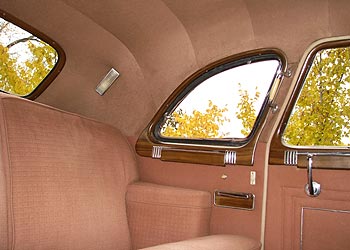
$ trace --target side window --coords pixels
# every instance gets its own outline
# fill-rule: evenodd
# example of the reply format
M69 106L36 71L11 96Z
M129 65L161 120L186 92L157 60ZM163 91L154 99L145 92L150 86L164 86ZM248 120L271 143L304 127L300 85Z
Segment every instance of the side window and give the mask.
M285 144L289 146L350 146L350 51L349 47L323 49L317 52L314 58L306 77L301 91L292 112L282 138Z
M276 128L270 146L269 163L276 165L292 165L300 167L308 166L311 156L315 166L321 169L350 169L350 163L346 156L350 156L350 42L349 37L335 37L322 39L313 43L304 54L304 60L303 64L299 66L299 70L293 82L294 86L286 103L286 107Z
M236 164L245 165L252 165L256 144L269 110L270 105L273 101L286 67L286 60L284 54L276 49L260 49L262 50L251 51L221 59L197 71L183 82L164 103L140 137L136 145L136 150L139 155L157 158L163 160L216 165Z
M2 13L5 18L0 18L0 91L24 97L34 98L39 94L37 90L41 91L45 89L49 83L55 76L54 71L58 72L63 67L64 59L64 54L61 48L55 43L46 37L42 38L39 33L27 25L23 24L7 13ZM15 24L17 22L31 30L29 31ZM47 84L43 84L45 80Z
M251 62L249 58L245 64L217 72L210 77L211 73L207 73L206 79L193 89L166 118L160 128L160 136L164 138L201 139L215 139L220 140L220 138L243 139L248 137L253 129L256 120L263 106L266 97L276 74L280 66L279 60L275 59L268 59L255 62Z

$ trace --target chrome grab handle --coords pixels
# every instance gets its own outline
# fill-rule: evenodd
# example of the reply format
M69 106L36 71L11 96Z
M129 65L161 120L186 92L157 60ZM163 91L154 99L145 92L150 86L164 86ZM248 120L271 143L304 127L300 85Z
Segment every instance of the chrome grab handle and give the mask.
M308 162L307 171L308 182L305 186L305 191L308 196L312 197L316 197L320 194L321 190L321 185L315 181L313 181L312 172L312 163L313 163L312 159L313 155L311 154L307 154L307 158Z
M251 195L247 193L231 193L219 191L217 191L216 194L220 196L226 197L233 198L248 199L251 198Z

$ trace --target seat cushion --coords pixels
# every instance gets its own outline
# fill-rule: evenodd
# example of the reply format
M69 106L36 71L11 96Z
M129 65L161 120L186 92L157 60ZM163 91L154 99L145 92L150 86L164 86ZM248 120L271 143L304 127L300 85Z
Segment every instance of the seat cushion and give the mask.
M212 197L209 192L203 191L158 185L142 182L137 182L129 185L127 193L127 209L128 219L133 245L133 249L138 249L155 245L184 240L197 237L209 235L210 220L212 201Z
M260 242L254 240L243 236L233 235L212 235L210 236L206 236L178 242L160 245L152 247L141 249L144 250L260 250L261 246Z

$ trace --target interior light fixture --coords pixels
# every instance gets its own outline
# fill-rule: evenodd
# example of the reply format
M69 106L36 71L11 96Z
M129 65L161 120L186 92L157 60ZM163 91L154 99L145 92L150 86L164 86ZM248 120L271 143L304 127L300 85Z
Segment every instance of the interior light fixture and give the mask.
M96 92L102 96L110 87L119 76L120 75L118 71L113 68L111 68L111 69L106 75L100 82L97 86L96 88Z

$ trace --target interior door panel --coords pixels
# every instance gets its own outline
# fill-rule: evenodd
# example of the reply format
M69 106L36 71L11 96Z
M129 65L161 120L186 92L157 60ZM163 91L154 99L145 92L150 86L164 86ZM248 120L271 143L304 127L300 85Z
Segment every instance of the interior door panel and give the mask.
M317 197L310 197L305 193L304 187L307 181L306 169L300 169L295 167L277 166L269 165L269 181L268 190L266 230L265 249L281 249L285 250L308 249L334 249L345 250L350 248L350 241L349 237L350 233L349 223L350 215L350 188L347 184L350 177L350 172L343 170L313 170L314 177L321 185L321 194Z
M344 118L348 117L347 102L339 106L338 95L348 100L347 90L336 92L328 97L342 111L332 118L325 116L321 109L315 109L316 117L309 117L315 113L304 112L304 107L314 111L313 107L323 107L325 95L331 92L323 92L322 88L337 90L343 88L347 89L348 83L343 76L348 74L348 58L338 65L344 72L340 74L340 79L335 81L339 75L339 71L333 69L327 70L337 64L328 62L321 68L317 68L321 60L331 60L331 56L326 56L316 63L316 53L333 49L346 50L349 46L349 37L341 37L317 41L308 48L300 62L288 94L289 99L285 101L272 134L268 150L269 156L267 168L268 174L267 187L265 238L265 249L300 250L327 250L332 249L343 250L350 249L350 187L348 183L350 179L349 164L350 151L347 145L348 136L345 132L347 123L343 126L339 124ZM287 125L291 122L291 116L300 111L299 121L308 115L308 122L303 122L300 132L294 137L306 142L308 137L310 144L301 144L287 145L282 138ZM340 131L342 144L333 139L328 142L318 144L323 138L312 140L322 134L325 138L330 129L335 134ZM336 129L332 130L327 127L320 131L324 124L337 118ZM305 85L305 93L316 99L311 103L304 100L308 97L301 94ZM303 133L307 126L314 133L309 137ZM310 188L312 182L316 187L316 182L320 185L317 189ZM315 84L318 88L312 89L310 84ZM323 118L320 123L315 122L319 117ZM316 74L312 74L314 67L318 70ZM341 61L339 53L335 60ZM295 105L300 98L300 106ZM312 75L308 83L308 74ZM329 109L328 115L334 110ZM326 74L327 81L323 78Z

